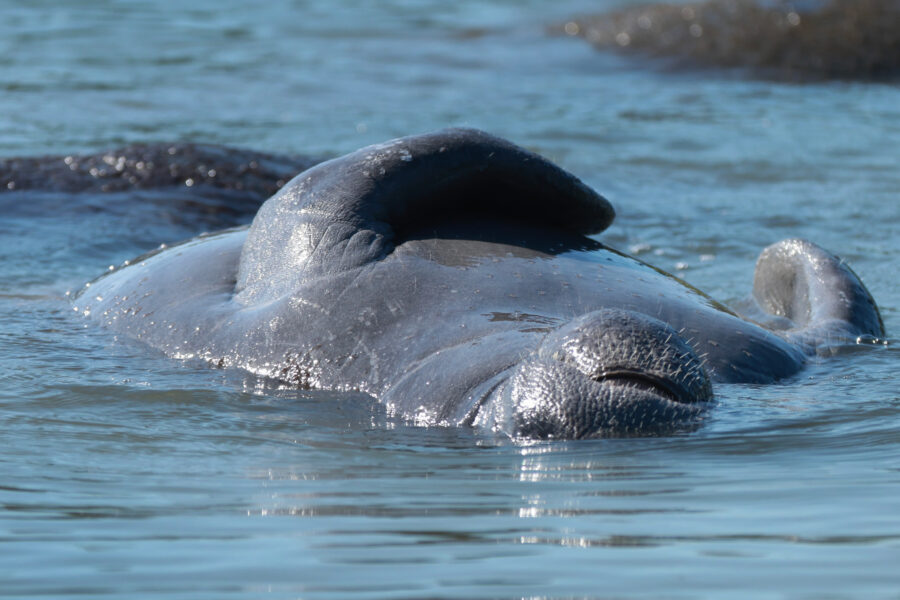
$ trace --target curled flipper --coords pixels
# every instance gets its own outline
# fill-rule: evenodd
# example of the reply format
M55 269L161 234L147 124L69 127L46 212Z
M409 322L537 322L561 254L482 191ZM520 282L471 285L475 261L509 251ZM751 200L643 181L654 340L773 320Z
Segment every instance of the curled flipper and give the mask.
M874 300L860 279L842 260L809 241L801 239L790 239L773 244L762 251L756 266L753 295L760 307L768 313L788 320L784 327L786 336L813 349L851 342L860 337L878 338L884 335L883 323Z
M386 257L406 232L440 222L446 217L477 219L485 215L529 222L582 234L599 233L611 223L615 213L607 201L572 175L539 156L500 138L473 129L449 129L378 144L321 164L297 176L261 208L253 222L241 258L235 291L237 300L246 305L267 301L295 291L299 282L323 275L332 275Z

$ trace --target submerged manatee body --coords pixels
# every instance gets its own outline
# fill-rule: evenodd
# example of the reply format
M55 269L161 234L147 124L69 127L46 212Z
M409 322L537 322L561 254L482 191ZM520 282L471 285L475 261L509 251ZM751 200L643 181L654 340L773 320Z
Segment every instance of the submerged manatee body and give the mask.
M585 237L609 226L615 214L608 202L573 176L536 155L483 132L456 129L391 141L318 165L297 176L262 206L250 227L204 236L147 256L92 283L76 301L76 309L117 332L136 338L174 357L199 357L218 365L239 367L305 388L365 391L385 404L390 411L421 424L476 424L525 437L568 438L664 432L692 424L713 398L711 382L770 382L796 372L818 347L883 334L878 311L859 279L837 259L809 242L789 239L764 251L757 269L755 295L776 331L749 322L675 278Z
M598 48L656 57L676 66L743 68L760 77L784 80L857 79L864 80L900 77L900 0L703 0L698 2L652 3L629 6L610 12L575 19L565 24L563 30L570 35L582 37Z
M318 162L308 157L278 155L224 146L177 142L169 143L136 144L101 153L0 159L0 213L7 215L29 213L79 216L120 211L131 217L131 222L169 221L189 224L195 233L204 227L221 228L247 222L263 202L294 176Z

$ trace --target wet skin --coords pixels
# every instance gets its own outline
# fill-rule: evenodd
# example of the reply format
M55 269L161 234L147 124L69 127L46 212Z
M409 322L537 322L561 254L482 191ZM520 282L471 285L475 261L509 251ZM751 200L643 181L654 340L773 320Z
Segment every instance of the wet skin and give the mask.
M796 372L819 344L881 333L876 308L859 280L828 254L808 242L788 241L770 249L760 282L761 306L780 319L777 333L744 319L674 277L606 247L585 235L605 228L615 215L606 201L569 174L507 142L472 130L449 130L367 148L302 173L260 210L252 226L205 236L147 256L92 283L75 302L77 310L111 328L179 358L198 357L220 366L238 367L306 389L360 390L374 396L394 413L421 424L474 424L525 437L564 438L661 433L692 425L713 399L711 382L771 382Z

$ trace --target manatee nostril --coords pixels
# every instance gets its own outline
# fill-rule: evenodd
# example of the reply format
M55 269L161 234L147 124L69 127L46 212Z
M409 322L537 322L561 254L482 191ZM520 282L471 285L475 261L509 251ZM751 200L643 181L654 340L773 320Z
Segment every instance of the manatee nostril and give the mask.
M617 387L609 386L622 398L630 397L630 390L648 392L670 401L686 404L708 401L713 398L711 385L702 360L688 343L668 324L643 314L615 309L604 309L578 318L557 330L546 338L542 347L542 357L573 367L589 380L599 383L619 383Z
M648 372L624 368L618 368L603 371L589 378L600 383L607 381L631 383L644 388L651 388L661 395L673 401L688 404L701 400L683 385L676 381L658 376Z

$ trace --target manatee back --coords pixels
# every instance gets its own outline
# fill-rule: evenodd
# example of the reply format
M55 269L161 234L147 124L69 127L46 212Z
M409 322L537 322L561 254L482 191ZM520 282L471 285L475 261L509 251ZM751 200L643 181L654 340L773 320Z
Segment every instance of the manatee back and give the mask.
M487 133L468 129L447 129L439 132L399 139L366 148L322 164L299 175L260 209L251 227L240 262L236 288L238 301L247 305L272 300L294 290L309 279L343 271L384 258L407 233L452 216L490 217L532 222L581 234L599 233L613 221L615 212L607 201L573 175L533 153Z

